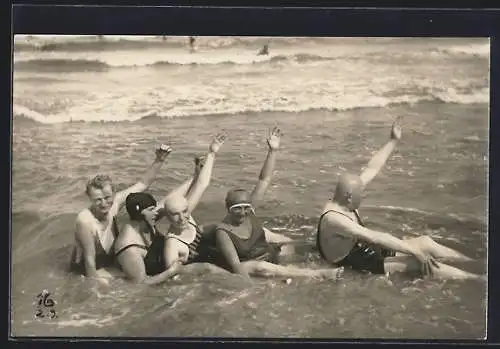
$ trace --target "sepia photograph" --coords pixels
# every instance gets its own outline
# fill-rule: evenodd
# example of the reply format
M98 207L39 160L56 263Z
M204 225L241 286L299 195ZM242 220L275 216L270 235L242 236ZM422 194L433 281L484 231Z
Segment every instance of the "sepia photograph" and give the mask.
M486 338L488 293L488 190L490 95L490 42L489 38L389 37L322 37L43 35L15 35L13 40L12 101L11 337L243 338L477 340Z

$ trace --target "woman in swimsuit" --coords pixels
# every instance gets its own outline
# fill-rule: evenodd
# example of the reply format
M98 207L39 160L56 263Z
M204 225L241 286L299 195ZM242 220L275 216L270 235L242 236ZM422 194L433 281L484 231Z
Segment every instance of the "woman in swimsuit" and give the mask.
M158 203L149 193L133 193L128 196L126 202L126 207L131 221L125 225L115 243L115 248L117 261L128 278L137 283L156 284L163 282L178 272L177 266L186 262L195 250L200 238L200 229L195 229L196 224L190 215L209 184L216 153L224 143L225 137L218 134L211 143L205 164L200 171L199 161L195 171L195 176L184 183ZM165 213L172 224L165 244L165 236L156 230L156 223ZM187 205L181 207L178 203ZM177 237L173 243L173 236Z
M284 252L289 254L294 252L291 245L292 239L280 234L274 233L262 226L255 214L255 204L261 200L270 183L280 143L281 131L275 126L267 140L269 150L257 184L251 194L243 189L230 190L227 194L225 202L227 211L227 215L215 229L215 243L222 256L221 265L231 271L247 277L251 275L267 277L271 276L291 277L298 276L302 277L337 278L343 269L339 268L323 269L310 269L278 265L277 261L280 254Z

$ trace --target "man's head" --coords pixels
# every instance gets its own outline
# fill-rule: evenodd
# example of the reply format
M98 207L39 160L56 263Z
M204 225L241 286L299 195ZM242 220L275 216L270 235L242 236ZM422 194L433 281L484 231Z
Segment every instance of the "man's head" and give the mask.
M241 224L248 215L252 213L255 214L251 201L251 197L249 193L243 189L234 189L227 192L225 202L229 215L231 221L236 224Z
M97 213L101 215L107 214L113 203L114 197L114 190L112 181L110 177L106 175L98 175L88 181L86 188L86 193L89 198L91 202L91 208Z
M164 206L164 212L171 225L177 228L181 229L186 227L189 222L188 201L184 196L180 195L171 195L166 198Z
M350 174L343 174L339 179L334 194L333 201L351 210L355 210L360 206L363 187L363 184L360 177L356 175Z
M159 209L157 206L157 202L151 194L142 192L132 193L127 196L125 204L126 208L129 218L133 221L141 222L145 221L152 227L155 225L158 214Z

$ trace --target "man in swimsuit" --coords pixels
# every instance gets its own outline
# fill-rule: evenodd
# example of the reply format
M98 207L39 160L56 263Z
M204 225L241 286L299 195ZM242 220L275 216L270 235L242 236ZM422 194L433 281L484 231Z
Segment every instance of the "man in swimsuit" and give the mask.
M128 278L137 283L156 284L163 282L177 273L180 265L195 261L200 247L201 231L191 216L193 211L209 184L216 154L224 142L225 136L217 135L212 142L204 165L198 160L196 164L194 176L170 193L158 203L150 194L142 193L133 193L128 196L126 206L130 219L130 223L125 224L115 246L117 260ZM166 237L156 229L156 222L165 214L170 222L170 228Z
M262 226L255 214L255 204L261 200L270 183L276 160L277 153L280 143L281 131L277 127L272 130L267 140L269 151L259 176L259 180L251 194L242 189L231 190L227 193L226 200L227 215L215 229L215 242L217 249L222 255L221 265L228 269L245 277L254 276L308 277L331 278L337 278L343 268L319 269L309 269L290 266L284 266L276 264L280 250L280 246L292 242L290 238L270 231Z
M115 193L111 177L104 175L98 175L89 181L86 188L86 193L91 203L89 207L83 210L77 215L76 222L75 238L76 242L71 256L70 269L91 278L97 278L101 276L106 276L101 268L113 265L114 261L113 244L118 234L117 219L118 212L125 202L127 196L133 192L141 192L147 189L155 179L158 171L171 151L170 147L163 145L156 151L156 159L140 181L126 189Z
M201 226L192 218L192 213L198 204L203 194L209 186L215 159L215 155L223 144L225 140L224 136L218 135L210 145L208 155L204 158L197 158L196 165L196 179L195 184L192 189L188 191L182 190L182 186L176 191L171 193L163 200L164 212L170 224L166 239L166 267L172 269L180 267L178 266L194 263L209 262L210 245L213 245Z
M386 233L377 231L364 227L357 210L361 202L362 192L380 171L395 148L402 135L402 130L400 124L400 117L393 124L389 142L376 153L362 172L360 176L349 174L343 174L337 183L333 199L327 202L323 209L318 225L318 246L322 255L336 266L345 266L357 271L378 274L394 273L399 272L414 275L433 275L440 278L483 278L478 275L472 274L444 264L437 261L470 261L471 259L458 252L437 243L432 238L425 236L403 240ZM329 248L326 236L332 236ZM334 256L331 249L337 249ZM344 246L341 252L339 246Z

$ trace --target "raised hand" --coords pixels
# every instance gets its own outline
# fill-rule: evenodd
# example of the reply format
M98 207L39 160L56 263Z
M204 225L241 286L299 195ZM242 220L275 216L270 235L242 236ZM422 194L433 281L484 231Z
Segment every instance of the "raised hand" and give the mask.
M221 147L224 143L226 139L226 138L225 134L220 133L216 135L213 140L209 147L209 152L213 153L217 153Z
M280 129L277 126L273 128L270 134L267 139L267 143L268 145L271 150L275 150L279 149L280 144L280 140L283 135L283 134Z
M391 131L390 138L396 140L400 140L402 135L402 128L401 126L402 116L398 116L394 122L393 123Z
M158 148L157 148L155 152L157 162L158 161L159 161L163 162L166 158L172 151L173 150L170 146L163 144Z
M204 165L206 160L206 157L203 155L197 155L194 157L195 169L195 174L197 174L200 172Z

